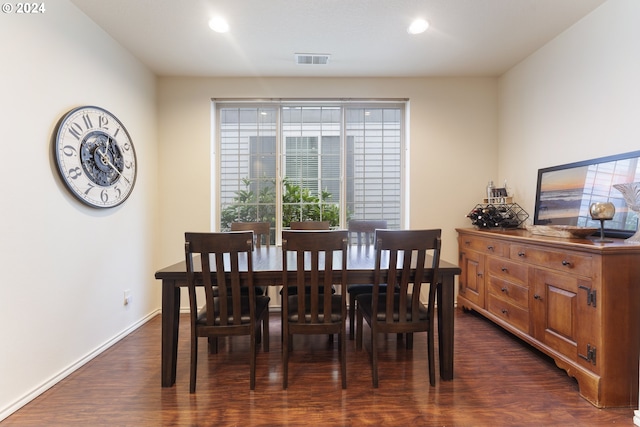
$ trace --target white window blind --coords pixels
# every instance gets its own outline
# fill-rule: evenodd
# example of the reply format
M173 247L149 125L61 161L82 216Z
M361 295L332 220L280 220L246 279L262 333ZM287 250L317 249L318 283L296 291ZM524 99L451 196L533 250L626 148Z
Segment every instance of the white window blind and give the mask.
M390 228L401 228L403 191L404 103L371 102L367 103L317 102L272 102L267 104L226 101L216 101L216 135L218 175L217 198L219 202L218 219L222 230L228 229L231 221L269 221L276 232L285 227L289 220L330 219L334 227L346 228L348 219L386 219ZM326 218L308 217L325 214Z

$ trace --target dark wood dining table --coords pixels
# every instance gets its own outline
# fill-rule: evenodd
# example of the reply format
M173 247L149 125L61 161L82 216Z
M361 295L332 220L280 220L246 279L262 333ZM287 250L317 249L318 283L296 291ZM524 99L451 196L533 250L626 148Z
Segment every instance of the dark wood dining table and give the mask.
M186 265L184 260L159 270L155 274L155 278L162 281L162 312L161 387L170 387L175 384L176 372L181 293L180 288L187 288ZM439 273L441 286L437 295L437 317L440 376L442 380L453 380L454 323L455 276L460 274L460 269L457 265L441 260L439 266ZM253 249L254 286L276 286L282 283L282 248L274 246ZM373 283L375 252L353 246L348 249L348 284ZM426 267L424 281L430 281L434 271ZM431 260L427 259L426 264L431 266ZM293 281L295 272L291 271Z

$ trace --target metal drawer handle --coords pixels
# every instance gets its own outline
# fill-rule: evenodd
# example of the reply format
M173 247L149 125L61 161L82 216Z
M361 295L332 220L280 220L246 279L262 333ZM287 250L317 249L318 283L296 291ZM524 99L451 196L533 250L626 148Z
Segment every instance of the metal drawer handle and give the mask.
M506 315L507 313L508 315L508 311L509 310L505 309L500 310L502 311L502 313Z
M534 294L534 299L539 300L541 300L542 299L540 295L536 294Z
M508 291L509 290L505 287L502 287L501 290L503 293L507 293Z
M491 251L494 251L494 246L487 246L487 249Z
M563 267L564 266L569 266L569 267L573 264L570 261L564 260L562 262Z
M525 257L526 253L525 255L525 252L521 251L519 253L518 251L518 256L521 257Z
M501 270L503 272L507 272L508 270L508 268L506 267L502 267Z

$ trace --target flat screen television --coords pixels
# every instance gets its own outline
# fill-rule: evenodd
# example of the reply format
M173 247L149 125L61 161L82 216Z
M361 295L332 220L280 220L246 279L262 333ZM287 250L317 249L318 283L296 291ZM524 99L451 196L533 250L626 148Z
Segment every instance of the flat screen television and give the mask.
M638 218L636 213L628 209L621 193L613 187L614 184L640 181L640 151L632 152L545 168L538 170L535 210L533 221L534 225L564 225L588 227L600 227L600 222L592 220L589 211L590 205L595 202L612 202L617 210L613 219L604 222L604 232L607 237L627 238L633 235L638 227Z

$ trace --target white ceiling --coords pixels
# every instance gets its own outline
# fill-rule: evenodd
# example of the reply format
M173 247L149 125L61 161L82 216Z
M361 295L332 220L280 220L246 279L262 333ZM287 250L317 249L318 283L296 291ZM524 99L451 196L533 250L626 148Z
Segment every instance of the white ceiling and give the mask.
M499 76L607 0L187 0L70 0L79 8L155 73L162 76L442 76ZM329 65L297 65L294 61L294 53L319 53L331 55ZM208 26L208 20L216 14L226 16L231 28L227 34L214 33ZM409 35L406 30L412 20L421 16L430 22L430 28L421 35Z

